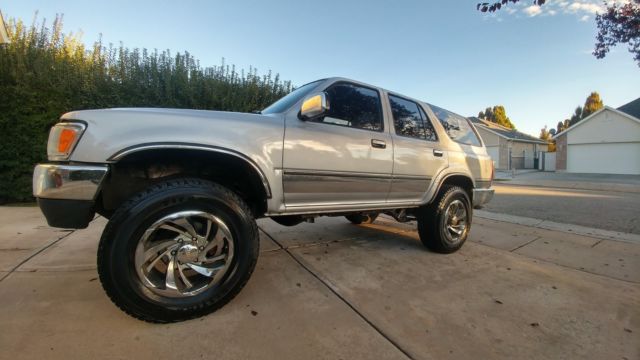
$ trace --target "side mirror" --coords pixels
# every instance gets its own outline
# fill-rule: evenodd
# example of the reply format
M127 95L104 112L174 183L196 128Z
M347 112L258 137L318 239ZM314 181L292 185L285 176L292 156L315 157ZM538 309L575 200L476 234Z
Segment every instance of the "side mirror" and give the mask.
M322 92L310 96L305 99L302 104L299 116L301 120L305 120L317 117L326 113L329 109L329 105L327 100L326 93Z

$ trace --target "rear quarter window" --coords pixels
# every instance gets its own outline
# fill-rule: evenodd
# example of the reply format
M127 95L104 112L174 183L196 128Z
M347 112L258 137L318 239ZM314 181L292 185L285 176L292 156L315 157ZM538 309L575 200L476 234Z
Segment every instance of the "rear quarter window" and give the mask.
M474 146L482 146L480 140L474 130L468 119L462 116L436 106L428 104L444 128L450 138L454 141L463 144Z

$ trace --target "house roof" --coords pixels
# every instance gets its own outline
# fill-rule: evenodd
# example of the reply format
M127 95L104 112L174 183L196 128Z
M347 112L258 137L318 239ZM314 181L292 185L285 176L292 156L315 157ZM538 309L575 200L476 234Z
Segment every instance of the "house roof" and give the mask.
M542 144L548 144L548 142L527 134L503 126L486 120L480 119L476 117L469 117L469 119L472 123L478 127L486 130L495 134L496 135L510 140L524 142L530 142Z
M638 119L640 119L640 98L638 98L628 103L617 108L617 110L621 111Z
M599 114L605 111L611 111L618 114L630 119L640 124L640 118L634 116L624 111L607 106L604 107L588 116L580 121L552 137L556 139L560 136L570 131L594 118ZM638 101L639 99L623 106L624 107Z

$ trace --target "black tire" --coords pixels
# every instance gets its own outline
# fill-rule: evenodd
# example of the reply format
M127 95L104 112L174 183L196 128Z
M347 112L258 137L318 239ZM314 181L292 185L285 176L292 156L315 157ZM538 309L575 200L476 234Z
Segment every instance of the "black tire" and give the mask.
M377 213L370 213L366 214L355 214L347 215L344 217L352 223L357 225L360 224L369 224L374 222L377 218L379 214Z
M462 188L455 186L443 186L434 202L422 208L418 211L418 230L421 241L425 247L435 252L447 254L452 253L460 249L466 240L471 227L472 213L471 203L467 192ZM464 223L464 230L458 235L453 235L453 230L448 230L446 223L448 219L446 212L454 202L457 207L462 203L466 216L464 221L460 221L460 224ZM455 230L461 230L457 227Z
M255 267L259 252L259 238L257 225L247 204L237 195L223 186L200 179L183 178L165 181L152 186L134 196L118 208L109 221L101 237L97 257L99 278L106 293L115 304L126 313L141 320L157 323L177 322L205 315L218 309L235 297L248 281ZM199 293L185 297L170 297L157 295L146 288L137 272L134 257L138 243L147 227L169 214L188 210L195 210L211 214L224 223L233 239L223 241L232 242L234 250L222 277Z

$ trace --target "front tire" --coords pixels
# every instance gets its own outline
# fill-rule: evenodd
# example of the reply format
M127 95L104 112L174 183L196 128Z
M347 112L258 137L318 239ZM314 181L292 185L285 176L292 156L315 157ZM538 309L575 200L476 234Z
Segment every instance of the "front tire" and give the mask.
M466 191L460 187L454 186L446 186L441 189L440 193L434 202L420 209L418 213L418 230L421 242L430 250L440 253L452 253L460 249L466 240L471 226L472 211L470 199Z
M98 273L105 292L117 306L130 315L144 321L161 323L181 321L201 316L215 311L236 296L245 285L254 269L259 252L259 241L257 225L247 204L234 193L222 186L204 180L182 178L159 183L136 195L122 205L112 216L103 233L98 250Z

